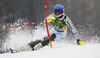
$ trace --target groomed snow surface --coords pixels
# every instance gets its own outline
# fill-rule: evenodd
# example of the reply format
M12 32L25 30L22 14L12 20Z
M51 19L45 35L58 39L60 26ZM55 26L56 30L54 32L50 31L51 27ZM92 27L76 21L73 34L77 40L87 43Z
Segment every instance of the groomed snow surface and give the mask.
M45 47L40 49L41 50L31 51L27 51L16 53L11 54L11 53L0 54L0 58L100 58L100 44L85 44L81 46L68 44L66 45L62 45L54 46L53 44L53 48L50 48L50 46Z

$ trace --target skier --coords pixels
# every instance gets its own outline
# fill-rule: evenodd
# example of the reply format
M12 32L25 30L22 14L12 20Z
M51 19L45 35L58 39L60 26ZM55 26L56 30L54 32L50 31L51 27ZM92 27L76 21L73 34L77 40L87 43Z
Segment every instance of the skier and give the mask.
M78 33L72 22L67 15L64 14L64 6L60 4L57 4L54 8L54 14L49 15L47 18L53 17L56 19L53 21L52 20L49 22L53 22L53 27L54 26L49 32L50 32L51 41L59 41L59 42L63 40L65 37L66 39L67 31L68 27L73 33L75 37L77 40L77 44L79 45L83 45L84 43L82 40L81 41ZM48 35L46 35L42 37L43 38L35 41L32 41L32 42L28 44L31 48L32 50L36 50L40 49L40 48L45 46L49 44L49 42ZM13 53L13 50L15 52L17 51L10 49ZM47 19L47 21L48 21L48 20Z

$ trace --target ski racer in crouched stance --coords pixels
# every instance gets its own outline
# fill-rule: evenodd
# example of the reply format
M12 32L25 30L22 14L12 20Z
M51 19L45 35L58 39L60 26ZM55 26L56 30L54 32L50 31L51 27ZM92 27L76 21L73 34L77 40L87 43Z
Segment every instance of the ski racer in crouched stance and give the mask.
M69 17L64 14L64 6L60 4L57 4L54 8L54 14L49 15L47 18L52 17L56 18L55 19L53 22L54 27L49 31L50 33L51 41L62 41L62 39L66 38L67 33L67 29L69 26L69 28L73 33L74 34L76 39L77 39L77 44L79 45L83 45L84 43L85 42L81 41L78 33L72 22L69 18ZM49 44L49 40L47 35L46 35L44 36L43 37L43 38L39 40L33 41L32 42L28 44L32 50L35 50L40 49L40 48L45 46ZM16 50L17 51L10 49L12 53L18 51ZM48 21L48 20L47 19L47 21ZM51 20L51 22L52 22L52 21Z

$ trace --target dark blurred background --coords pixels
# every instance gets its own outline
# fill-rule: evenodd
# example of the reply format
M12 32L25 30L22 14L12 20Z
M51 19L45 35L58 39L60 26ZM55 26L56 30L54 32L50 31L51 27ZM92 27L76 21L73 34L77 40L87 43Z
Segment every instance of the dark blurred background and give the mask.
M53 9L55 5L59 3L64 5L65 7L65 14L67 14L72 20L75 25L84 23L82 24L86 23L93 24L97 27L96 28L100 29L99 24L100 26L99 20L100 22L100 15L99 17L100 11L99 12L100 8L99 6L100 4L100 0L48 0L48 9L47 11L48 15L52 13L53 13ZM44 19L44 4L45 0L0 0L0 23L5 23L5 22L9 23L14 21L16 17L19 18L27 18L29 21L34 22L40 21Z
M18 18L27 18L28 21L33 22L38 22L44 20L44 6L45 0L0 0L0 28L1 26L0 32L0 39L1 41L4 37L1 35L6 35L7 31L2 29L2 27L1 27L3 24L7 23L11 23L15 21L17 17ZM85 26L88 22L88 24L92 24L94 29L95 28L97 29L95 30L100 30L100 15L99 17L100 13L100 0L48 0L47 11L48 16L49 14L53 13L54 10L54 6L57 4L63 4L65 8L65 14L69 16L69 17L72 21L77 28L77 25L83 25ZM87 25L86 28L88 27Z

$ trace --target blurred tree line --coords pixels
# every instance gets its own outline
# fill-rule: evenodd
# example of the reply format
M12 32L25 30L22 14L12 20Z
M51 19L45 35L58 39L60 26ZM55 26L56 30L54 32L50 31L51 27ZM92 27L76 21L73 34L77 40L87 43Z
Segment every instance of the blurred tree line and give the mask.
M87 24L85 23L93 24L97 27L96 28L100 29L99 24L100 26L99 20L100 22L100 15L99 17L100 11L99 13L100 8L99 6L100 0L48 0L48 6L47 10L48 8L47 12L49 16L50 13L53 13L53 9L56 4L60 4L59 3L64 5L65 7L65 14L67 14L72 20L75 25L82 24ZM0 23L6 23L4 22L8 23L12 22L16 19L14 18L26 18L30 21L32 22L36 22L40 21L44 19L44 4L45 0L0 0Z

